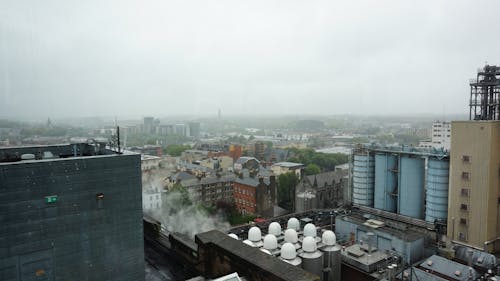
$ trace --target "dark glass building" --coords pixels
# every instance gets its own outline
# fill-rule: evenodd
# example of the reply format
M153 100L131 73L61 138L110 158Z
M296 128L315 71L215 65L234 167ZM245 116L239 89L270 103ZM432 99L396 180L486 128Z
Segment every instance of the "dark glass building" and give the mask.
M103 143L88 142L67 145L7 148L0 149L0 280L144 280L144 259L142 221L140 154L122 154L106 149Z

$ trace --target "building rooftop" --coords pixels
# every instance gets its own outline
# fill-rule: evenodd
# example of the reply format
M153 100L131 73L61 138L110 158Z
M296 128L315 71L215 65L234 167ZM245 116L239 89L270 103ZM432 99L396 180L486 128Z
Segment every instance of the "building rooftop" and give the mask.
M125 152L119 153L110 149L106 148L106 143L90 142L84 143L78 143L54 145L31 146L21 147L16 147L0 148L0 165L6 165L18 163L25 163L31 161L50 161L63 160L69 158L96 157L103 157L124 154L136 154L133 152Z
M291 162L279 162L272 165L274 166L278 166L286 168L299 168L304 167L304 164Z
M212 230L204 233L197 234L195 240L199 247L203 244L213 244L218 248L222 250L229 255L234 256L248 265L248 270L250 271L254 268L258 268L265 275L277 276L275 280L296 281L308 281L319 280L319 277L287 263L265 253L256 248L251 247L243 243L239 240L230 237L226 234L216 230ZM243 276L246 275L242 272L238 272Z
M440 256L433 255L417 266L414 271L414 275L420 280L437 280L435 279L429 279L429 277L437 276L445 280L459 280L463 281L470 280L475 280L479 275L475 269L471 268L466 265L462 264L452 261ZM472 276L472 279L469 279L469 276Z
M257 187L259 184L260 183L259 178L246 177L242 178L236 177L234 181L234 182L245 185L255 187ZM267 185L271 184L270 183L270 180L267 178L262 178L264 183Z

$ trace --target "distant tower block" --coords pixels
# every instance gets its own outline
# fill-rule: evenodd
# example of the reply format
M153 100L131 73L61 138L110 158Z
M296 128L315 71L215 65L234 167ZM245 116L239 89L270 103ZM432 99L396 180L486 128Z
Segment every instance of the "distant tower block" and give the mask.
M470 113L469 120L500 120L500 66L485 65L482 69L478 69L477 77L470 80L471 93L470 98Z

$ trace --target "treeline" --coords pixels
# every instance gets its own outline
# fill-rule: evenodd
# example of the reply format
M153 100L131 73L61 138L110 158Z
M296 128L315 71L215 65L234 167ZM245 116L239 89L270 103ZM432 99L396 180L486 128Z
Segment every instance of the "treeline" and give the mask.
M181 156L182 152L183 152L186 150L190 149L192 148L188 145L172 144L173 145L168 145L164 150L165 153L171 156L176 157Z
M292 156L287 159L287 161L305 164L306 167L314 167L314 165L320 168L322 172L329 171L333 171L336 165L344 164L348 162L348 155L343 154L339 153L328 154L326 153L316 152L312 149L309 148L305 149L301 149L293 148L289 150Z

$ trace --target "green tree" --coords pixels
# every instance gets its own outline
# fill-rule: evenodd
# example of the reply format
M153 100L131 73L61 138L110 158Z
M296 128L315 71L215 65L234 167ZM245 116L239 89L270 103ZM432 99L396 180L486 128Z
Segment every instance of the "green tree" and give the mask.
M292 172L292 173L281 174L278 178L278 205L283 208L290 210L293 208L293 203L295 188L299 181L299 180L296 174Z
M177 193L181 194L180 195L180 200L181 206L188 206L192 205L192 200L191 202L190 196L188 190L179 183L175 183L170 192Z
M294 148L289 151L292 156L286 161L302 163L307 166L311 164L315 164L319 167L321 171L330 171L334 170L336 165L344 164L348 162L348 155L337 153L329 154L317 152L310 148L306 149L298 149Z
M181 145L173 144L166 147L165 151L168 155L176 157L181 155L183 151L190 149L190 146L188 145Z
M319 166L313 163L309 164L308 164L305 169L305 174L308 175L312 175L317 174L321 172L321 170Z

